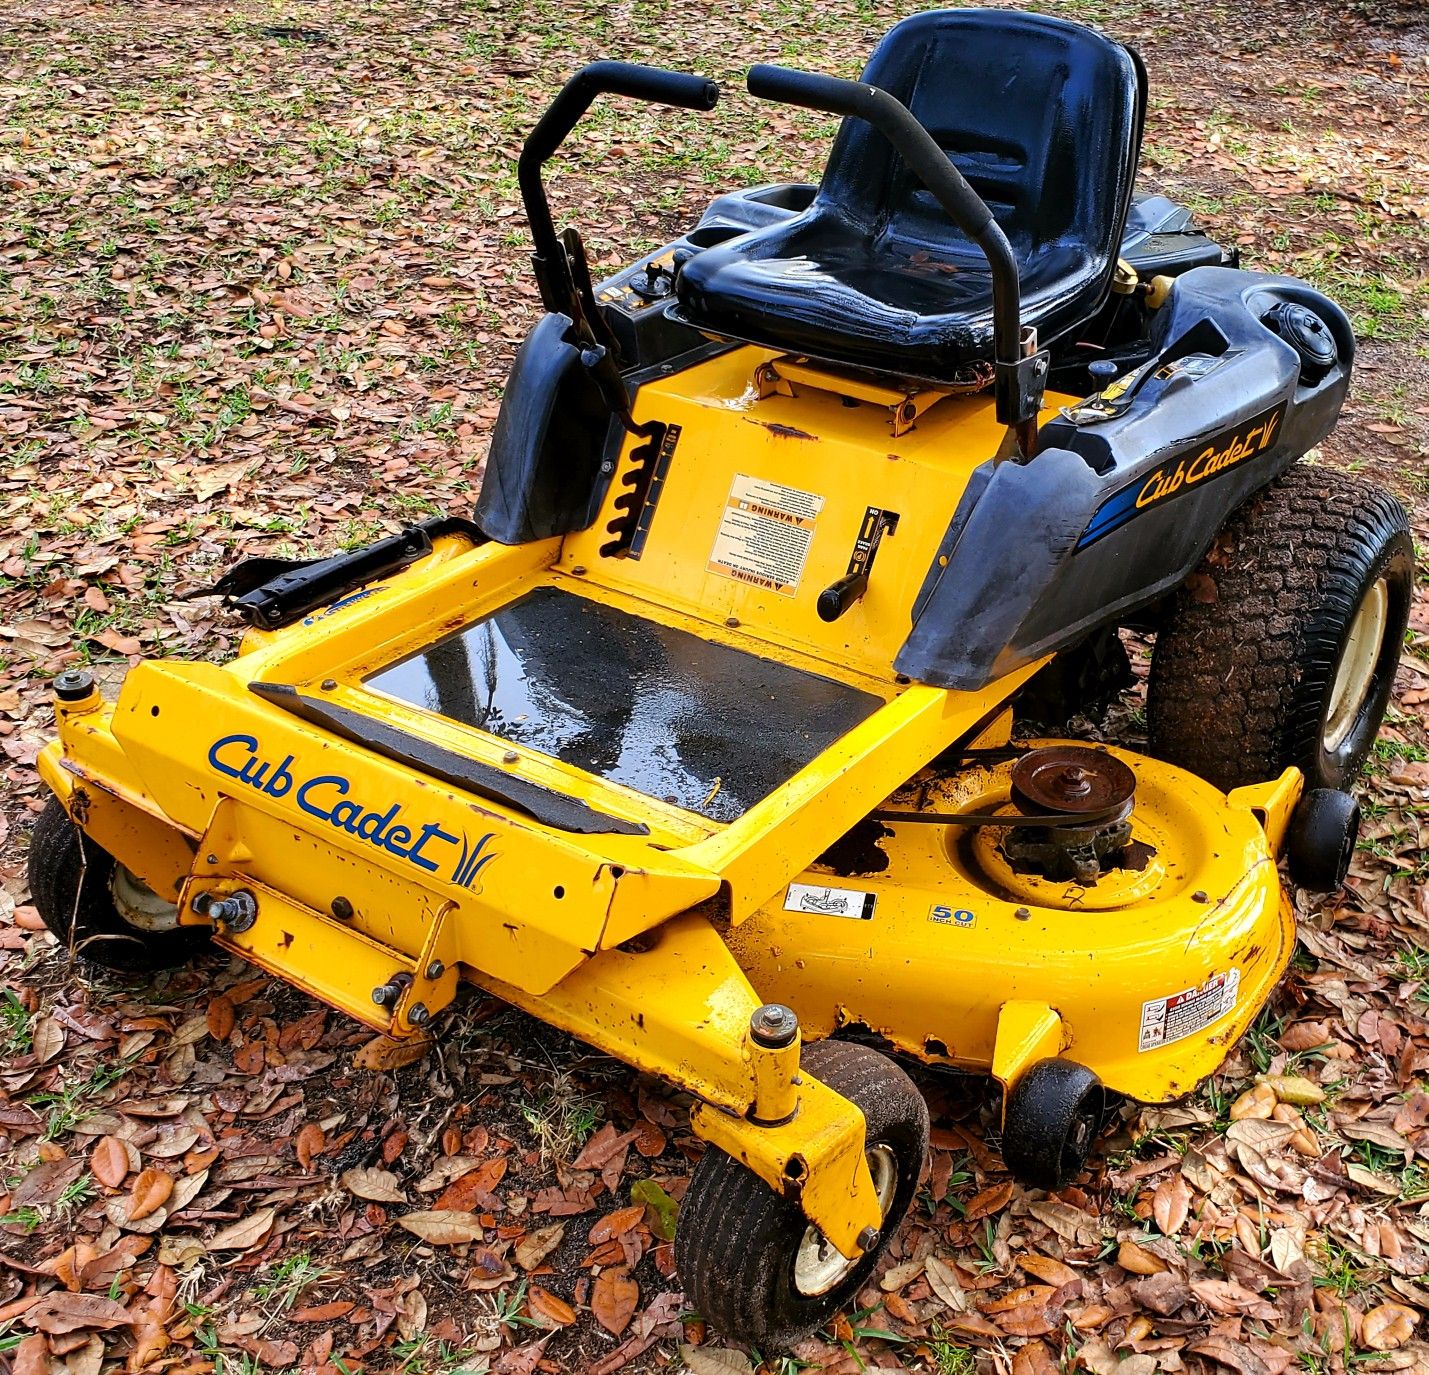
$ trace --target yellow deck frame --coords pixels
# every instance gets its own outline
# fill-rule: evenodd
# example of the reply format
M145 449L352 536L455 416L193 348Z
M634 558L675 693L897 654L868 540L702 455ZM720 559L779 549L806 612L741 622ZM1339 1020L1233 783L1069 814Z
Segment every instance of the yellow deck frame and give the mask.
M808 1037L857 1021L924 1060L989 1069L1009 1084L1033 1059L1069 1046L1114 1088L1150 1100L1182 1092L1214 1068L1288 959L1290 923L1272 858L1300 787L1298 775L1226 798L1176 770L1131 756L1144 796L1136 815L1176 871L1088 903L1049 890L993 891L941 826L896 827L886 874L841 879L815 863L834 841L949 746L1007 739L1006 701L1040 665L1031 663L980 693L954 693L905 681L890 666L912 620L912 604L970 474L1003 442L987 396L935 398L894 436L885 405L799 385L761 395L753 379L772 353L739 347L638 392L637 415L679 427L678 449L639 559L601 556L636 441L626 443L603 511L588 532L514 548L443 537L430 557L279 632L251 632L228 665L147 663L132 671L113 707L97 697L57 705L59 736L39 757L43 778L96 840L197 925L207 899L244 888L259 898L256 924L215 933L220 943L382 1031L408 1035L451 1001L459 975L696 1096L695 1129L792 1196L846 1256L879 1220L857 1108L749 1037L750 1014L768 1000L795 1006ZM551 586L857 687L883 706L737 819L724 825L363 686L368 676L540 586ZM250 691L250 684L282 685L648 828L648 834L571 834L342 739ZM724 575L710 557L736 475L815 493L820 505L806 561L792 589L758 586ZM1149 1054L1137 1050L1135 1017L1145 999L1196 987L1234 967L1244 993L1208 1033ZM831 625L812 612L818 591L842 575L869 505L899 512L862 599ZM785 910L787 885L796 880L864 888L877 895L877 922L841 922ZM966 774L941 804L970 810L1006 799L996 770ZM976 910L976 935L928 920L930 907ZM393 979L400 995L379 1007L371 990Z

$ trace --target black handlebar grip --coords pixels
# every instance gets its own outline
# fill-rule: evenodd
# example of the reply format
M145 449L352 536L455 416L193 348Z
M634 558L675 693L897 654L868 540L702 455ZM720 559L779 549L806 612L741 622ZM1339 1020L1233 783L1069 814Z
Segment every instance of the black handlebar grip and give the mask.
M768 64L756 64L749 69L746 80L748 92L758 98L777 101L832 113L850 114L853 109L845 109L849 99L848 88L863 89L859 83L815 73Z
M613 61L601 61L586 65L574 80L591 86L594 93L602 92L701 111L713 110L719 100L720 88L716 82L691 74L638 64Z

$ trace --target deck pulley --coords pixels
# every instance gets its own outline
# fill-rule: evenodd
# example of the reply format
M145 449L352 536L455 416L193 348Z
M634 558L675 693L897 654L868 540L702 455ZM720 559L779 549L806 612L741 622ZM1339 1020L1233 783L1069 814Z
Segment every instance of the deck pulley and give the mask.
M1011 778L1012 803L1033 823L1008 829L1002 849L1014 867L1030 869L1054 881L1094 882L1107 864L1121 864L1131 841L1130 815L1133 808L1136 778L1132 768L1104 750L1078 746L1050 746L1030 751L1013 766ZM1087 817L1087 824L1045 825L1048 814L1068 818Z

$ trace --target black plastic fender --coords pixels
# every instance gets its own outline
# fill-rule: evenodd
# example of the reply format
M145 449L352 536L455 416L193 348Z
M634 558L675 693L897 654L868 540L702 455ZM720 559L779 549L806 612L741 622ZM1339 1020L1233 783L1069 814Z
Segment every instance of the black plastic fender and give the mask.
M1152 358L1113 399L1109 418L1059 418L1042 430L1042 446L1031 463L984 463L969 483L915 603L913 628L894 662L897 670L919 681L956 690L977 690L1017 667L1074 645L1089 632L1163 596L1192 573L1231 512L1329 433L1344 401L1354 354L1353 332L1343 312L1319 292L1293 279L1206 266L1182 275L1156 319ZM1298 353L1260 321L1283 299L1309 307L1325 321L1336 343L1339 361L1312 385L1302 384Z
M566 339L573 322L564 314L548 313L539 320L515 356L494 430L476 507L475 522L485 535L501 543L515 545L587 528L597 515L611 469L605 466L605 447L610 426L617 426L577 348Z

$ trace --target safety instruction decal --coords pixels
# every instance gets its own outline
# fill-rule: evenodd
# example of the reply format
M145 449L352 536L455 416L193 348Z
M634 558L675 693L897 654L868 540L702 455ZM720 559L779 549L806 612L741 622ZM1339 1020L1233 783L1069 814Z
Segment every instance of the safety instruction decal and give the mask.
M1199 987L1143 1003L1142 1008L1138 1050L1144 1053L1196 1034L1233 1009L1237 999L1240 971L1232 968L1228 973L1214 975Z
M708 571L791 597L796 592L804 570L816 523L824 501L821 496L738 473L734 479L707 565Z
M876 894L866 891L791 883L788 889L784 906L785 910L862 920L871 920L876 903Z

